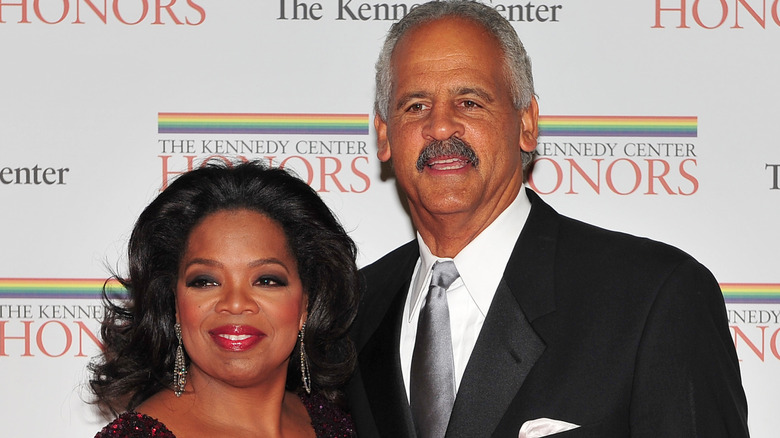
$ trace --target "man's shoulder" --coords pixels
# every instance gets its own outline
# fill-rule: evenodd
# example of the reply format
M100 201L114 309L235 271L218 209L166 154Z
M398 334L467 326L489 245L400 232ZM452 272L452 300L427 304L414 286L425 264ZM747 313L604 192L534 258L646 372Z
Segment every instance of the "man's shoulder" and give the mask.
M408 264L414 264L419 256L419 248L416 240L412 240L388 253L379 259L361 269L361 273L368 279L378 276L384 276L396 274L397 272L406 270Z
M628 263L643 260L664 260L670 262L676 262L693 259L690 255L678 248L666 243L650 238L610 229L558 213L535 193L531 192L528 197L532 199L533 205L539 214L535 215L537 221L547 223L539 227L532 227L536 230L549 231L549 223L554 223L553 233L556 243L557 255L570 254L582 260L584 255L590 254L594 257L593 261L607 259L615 261L623 260Z
M605 228L568 217L562 216L559 232L559 250L568 252L591 253L597 256L616 261L622 260L631 263L653 260L675 263L694 258L681 249L669 244L651 238Z

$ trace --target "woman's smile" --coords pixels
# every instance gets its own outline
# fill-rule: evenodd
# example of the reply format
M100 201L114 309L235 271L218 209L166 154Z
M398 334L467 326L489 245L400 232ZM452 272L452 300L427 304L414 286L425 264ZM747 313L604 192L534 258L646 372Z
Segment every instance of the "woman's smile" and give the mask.
M247 351L252 348L266 337L265 333L258 329L250 326L242 325L225 325L211 330L210 329L209 333L217 346L228 351L239 352Z

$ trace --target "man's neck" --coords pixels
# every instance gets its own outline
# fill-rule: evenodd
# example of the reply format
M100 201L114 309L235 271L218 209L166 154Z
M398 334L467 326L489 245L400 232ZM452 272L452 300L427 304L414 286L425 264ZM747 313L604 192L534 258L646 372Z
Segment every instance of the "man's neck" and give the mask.
M491 224L505 210L506 206L482 213L483 214L463 213L439 214L434 215L425 213L417 215L412 208L412 219L421 237L433 255L443 258L453 258Z

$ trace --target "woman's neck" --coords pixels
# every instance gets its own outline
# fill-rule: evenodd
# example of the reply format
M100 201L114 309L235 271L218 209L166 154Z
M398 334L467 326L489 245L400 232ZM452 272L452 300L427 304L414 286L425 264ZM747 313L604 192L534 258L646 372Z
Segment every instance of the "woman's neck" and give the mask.
M283 382L271 382L245 387L237 387L193 373L184 393L178 399L170 389L163 390L140 405L137 411L156 418L163 423L179 438L216 437L223 436L228 437L314 437L308 413L297 394L285 391Z

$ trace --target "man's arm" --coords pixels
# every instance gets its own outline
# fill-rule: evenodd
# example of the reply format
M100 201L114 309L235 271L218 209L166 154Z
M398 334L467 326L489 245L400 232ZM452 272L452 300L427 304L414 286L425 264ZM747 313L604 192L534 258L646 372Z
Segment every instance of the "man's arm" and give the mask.
M738 361L727 323L724 301L718 284L710 272L697 262L690 259L680 264L661 286L647 319L638 351L630 409L631 437L748 437L747 404L741 381Z

